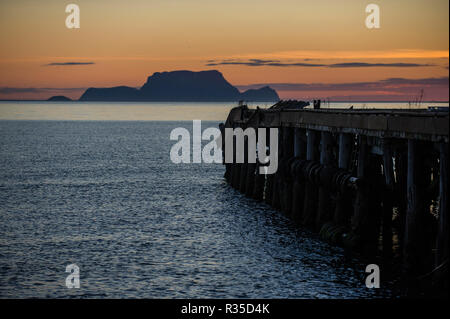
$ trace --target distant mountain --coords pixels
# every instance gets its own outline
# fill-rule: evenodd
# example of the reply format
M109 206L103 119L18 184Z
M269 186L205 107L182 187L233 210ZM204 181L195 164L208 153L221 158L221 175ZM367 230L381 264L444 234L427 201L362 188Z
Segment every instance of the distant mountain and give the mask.
M47 101L55 101L59 102L72 101L71 99L65 96L54 96L50 97Z
M270 102L280 100L277 92L269 87L248 90L242 93L235 87L228 82L219 71L212 70L199 72L187 71L157 72L147 78L147 82L139 89L123 86L108 88L90 88L86 90L80 98L80 101L193 101L197 102L236 101L242 100L249 101L265 101Z
M157 72L150 76L140 90L142 98L146 100L163 101L171 100L176 101L233 101L241 99L239 90L226 81L222 74L217 71L203 71L199 72L183 71L175 71L173 72Z

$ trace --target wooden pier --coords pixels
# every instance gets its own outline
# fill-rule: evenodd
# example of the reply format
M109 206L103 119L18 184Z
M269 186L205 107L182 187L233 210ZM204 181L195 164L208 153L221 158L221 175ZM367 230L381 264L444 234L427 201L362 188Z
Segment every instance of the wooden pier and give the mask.
M448 108L355 110L351 109L320 109L320 104L316 100L313 108L306 108L303 102L288 101L279 103L268 109L249 109L245 104L232 109L221 129L228 128L278 128L278 171L272 175L262 175L258 169L259 163L249 163L246 155L244 163L226 163L225 177L230 185L258 201L262 201L281 211L300 227L306 227L319 234L325 240L366 256L377 256L384 259L397 260L404 276L408 281L417 282L423 279L433 286L448 291L448 276L449 246L448 195L448 163L449 117Z

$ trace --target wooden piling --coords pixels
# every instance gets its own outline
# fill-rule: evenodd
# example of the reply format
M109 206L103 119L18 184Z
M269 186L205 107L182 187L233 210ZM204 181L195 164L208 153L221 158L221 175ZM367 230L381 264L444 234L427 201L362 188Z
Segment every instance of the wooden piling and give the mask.
M245 195L249 197L253 197L255 184L255 177L256 163L248 163L247 166L247 172L245 186Z
M274 174L270 174L268 175L264 175L264 185L263 198L265 203L269 205L273 204L272 203L273 194ZM269 155L271 151L272 152L276 152L270 148L270 142L269 144L271 134L269 129L268 131L267 129L266 135L267 145L269 145Z
M238 190L242 193L245 193L246 188L247 176L248 164L244 162L240 165L239 182Z
M423 153L421 149L422 143L416 140L409 139L408 142L408 161L407 184L407 207L405 225L403 256L404 260L404 268L406 276L411 279L421 274L426 270L425 261L423 257L426 253L424 250L426 246L424 243L424 231L422 222L426 211L424 204L424 195L425 189L423 171Z
M291 217L293 221L297 224L301 222L303 214L303 206L305 195L305 181L303 177L303 173L300 171L298 169L293 177L292 198L292 208ZM294 134L294 155L297 161L306 160L306 132L304 129L296 128ZM298 168L298 162L296 166Z
M260 166L259 164L255 164L254 179L253 188L253 192L252 196L255 200L259 201L263 200L264 196L265 180L265 176L264 174L260 174L259 170Z
M283 127L283 143L282 166L280 172L280 202L282 211L284 212L286 216L290 216L292 208L292 192L293 182L291 172L291 165L295 150L294 129L290 127Z
M357 176L360 181L356 194L354 206L354 211L351 223L352 223L352 233L347 244L354 248L360 249L366 246L366 232L369 220L368 182L365 178L367 173L368 163L368 149L366 136L362 135L358 135L358 146L357 169Z
M241 193L245 193L246 189L247 176L248 164L248 138L246 135L244 138L244 162L241 164L239 178L239 190Z
M281 160L284 153L284 148L285 144L283 140L283 136L284 130L283 132L282 128L278 128L279 132L278 137L278 147L279 145L278 154L278 164L279 164L277 172L273 174L272 183L272 197L271 204L274 209L280 209L281 207L280 196L281 181L280 172L280 167L282 164L282 160Z
M395 222L396 229L397 233L398 247L398 252L399 256L403 259L404 242L407 205L407 178L408 166L407 145L407 141L406 143L402 143L396 148L395 155L395 165L394 169L396 176L396 182L394 188L395 199L394 201L397 208L397 216Z
M241 164L236 162L237 157L236 155L237 145L237 141L236 136L233 136L233 154L232 173L232 179L231 186L236 189L238 189L239 188L240 178Z
M336 225L348 225L350 217L352 208L350 204L351 200L349 194L343 190L339 188L336 201L336 206L333 220ZM348 171L350 167L351 161L351 157L354 146L354 138L352 134L344 133L339 134L339 144L338 167L341 169Z
M345 170L349 170L351 162L350 162L354 144L354 138L352 134L346 133L342 133L340 134L339 135L339 148L338 163L338 167Z
M383 161L381 156L377 154L369 153L368 156L366 178L369 183L367 183L367 193L368 207L367 218L362 238L364 244L363 248L366 255L373 255L377 254L380 235L380 227L383 209L382 204L383 197L384 181L382 173L382 165Z
M234 163L233 166L233 178L232 187L238 190L239 188L240 179L241 165L240 163Z
M317 204L317 197L318 199L317 189L316 185L312 182L308 180L305 187L305 196L303 212L303 220L302 224L308 227L313 227L315 220L315 215ZM317 131L311 130L307 130L307 160L313 162L317 161L319 158L318 146L319 140L319 136Z
M271 204L272 208L277 209L277 210L281 208L280 197L280 188L279 184L280 184L279 178L277 175L277 173L274 173L272 179L271 178L272 184L272 195Z
M264 196L264 202L269 205L272 205L273 191L274 178L274 174L269 174L271 175L265 175L265 179Z
M247 177L248 163L245 162L241 164L241 165L239 177L240 177L239 183L239 187L238 188L241 193L245 193L246 187Z
M224 176L228 184L229 183L231 182L232 170L232 165L228 163L225 163L225 172Z
M302 158L302 154L305 158L306 157L305 150L306 152L305 134L305 130L299 128L295 128L294 131L294 157Z
M283 143L281 151L281 157L285 158L289 158L294 156L294 129L290 127L283 127L282 130L282 139Z
M316 225L315 226L317 230L320 230L323 225L328 221L332 220L332 208L330 198L330 194L329 185L322 185L319 187L318 202L318 209L316 221ZM333 138L331 133L323 131L321 134L321 140L320 163L324 168L332 167L334 158L333 153Z
M392 256L392 248L393 242L392 225L393 207L394 185L395 182L394 177L394 173L393 156L391 146L391 142L387 140L384 140L383 147L383 172L385 184L384 190L383 203L382 230L383 252L383 256L388 258Z
M449 230L448 209L449 211L448 202L448 143L441 142L439 146L440 150L439 163L440 161L439 186L439 209L438 230L436 248L436 257L435 266L438 267L445 261L449 262L448 261L449 255Z

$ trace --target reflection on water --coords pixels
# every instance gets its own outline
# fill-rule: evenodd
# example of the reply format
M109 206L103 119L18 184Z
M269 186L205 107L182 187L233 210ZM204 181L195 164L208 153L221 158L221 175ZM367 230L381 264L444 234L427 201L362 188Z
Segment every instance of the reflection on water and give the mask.
M192 131L192 126L185 122L144 122L26 121L0 121L0 297L59 297L216 298L352 298L391 297L393 293L389 283L382 280L382 288L377 290L365 288L365 262L346 258L343 250L320 241L316 236L293 226L290 221L266 205L246 198L225 184L223 166L219 164L173 164L168 157L173 141L169 140L170 130L181 125ZM65 285L66 266L73 263L80 267L81 288L68 290ZM207 122L207 126L217 126L219 122Z
M199 103L175 102L171 103L137 102L71 102L67 103L43 102L0 102L0 120L97 120L101 121L105 120L118 121L126 120L135 121L175 121L200 119L200 120L223 121L226 119L231 108L237 105L236 103ZM349 108L349 107L369 109L372 108L397 108L412 109L420 107L425 108L430 104L423 103L420 105L412 106L407 103L326 103L321 107L326 108ZM249 107L268 107L273 103L250 103ZM432 103L433 106L448 106L448 103Z

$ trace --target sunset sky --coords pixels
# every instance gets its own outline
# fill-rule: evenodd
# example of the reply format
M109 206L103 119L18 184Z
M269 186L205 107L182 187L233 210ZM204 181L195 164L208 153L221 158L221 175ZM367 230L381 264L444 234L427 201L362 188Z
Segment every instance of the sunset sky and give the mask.
M122 85L140 87L153 72L180 70L220 70L229 82L242 90L267 85L276 89L281 98L348 100L353 101L396 100L411 101L424 89L424 100L448 101L449 97L449 4L448 0L276 0L126 0L67 0L0 0L0 99L45 99L53 95L65 95L77 100L87 87L106 87ZM78 4L81 12L81 29L67 29L65 7L70 3ZM370 2L380 6L380 29L368 29L365 24L367 14L364 9Z

